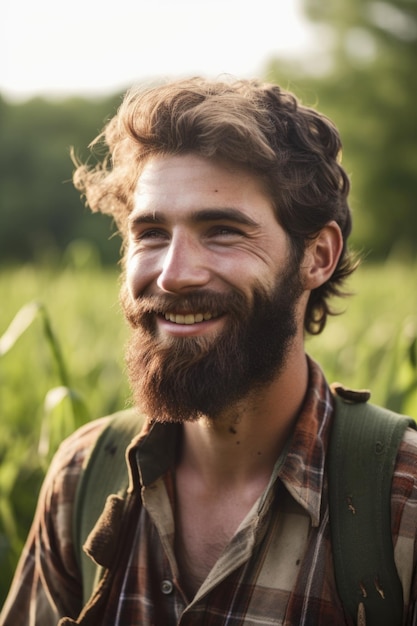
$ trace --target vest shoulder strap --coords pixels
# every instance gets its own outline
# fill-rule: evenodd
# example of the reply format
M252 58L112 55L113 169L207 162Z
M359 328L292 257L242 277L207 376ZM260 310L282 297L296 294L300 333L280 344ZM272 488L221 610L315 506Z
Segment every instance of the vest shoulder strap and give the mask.
M83 579L83 591L84 603L88 600L101 576L101 568L94 563L83 551L83 546L88 536L102 513L108 496L112 494L125 495L129 480L126 459L126 450L131 441L141 430L145 420L134 408L115 413L111 416L108 424L100 434L87 459L80 478L75 499L73 514L73 539L78 562Z
M328 462L330 527L337 588L343 604L356 623L357 617L361 613L366 615L366 626L402 625L403 599L402 586L395 566L391 527L391 484L398 448L407 427L416 427L414 420L366 402L370 394L355 393L336 385L333 388L335 400L335 414L332 428Z

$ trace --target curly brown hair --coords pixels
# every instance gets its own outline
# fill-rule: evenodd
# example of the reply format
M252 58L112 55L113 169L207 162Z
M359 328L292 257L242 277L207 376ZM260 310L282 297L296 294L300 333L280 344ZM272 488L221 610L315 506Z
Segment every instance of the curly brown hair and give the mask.
M111 214L124 240L126 236L127 217L133 207L134 192L144 163L153 155L194 153L207 158L222 159L249 170L264 180L273 203L277 219L288 234L295 260L300 263L307 245L330 220L335 220L341 229L344 245L338 264L330 279L311 293L307 307L304 325L307 332L317 335L324 328L328 315L333 313L328 302L330 296L343 295L342 284L358 265L347 247L347 239L351 231L351 215L347 200L350 186L348 177L340 163L341 141L337 129L328 118L311 108L302 105L294 95L276 85L252 80L212 81L201 78L191 78L146 88L133 89L127 93L119 110L92 144L93 148L104 142L107 152L96 167L79 164L74 174L74 185L84 194L91 210Z

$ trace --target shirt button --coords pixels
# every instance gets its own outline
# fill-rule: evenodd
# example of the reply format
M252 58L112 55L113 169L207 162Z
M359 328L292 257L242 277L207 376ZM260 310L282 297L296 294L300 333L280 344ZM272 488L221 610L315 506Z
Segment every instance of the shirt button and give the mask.
M168 595L172 593L173 589L173 583L169 580L163 580L161 584L161 590L164 595Z

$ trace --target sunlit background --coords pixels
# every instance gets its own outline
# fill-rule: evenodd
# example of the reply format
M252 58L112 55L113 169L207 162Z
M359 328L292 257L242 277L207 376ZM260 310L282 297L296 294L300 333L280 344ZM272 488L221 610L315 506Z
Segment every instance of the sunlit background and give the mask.
M216 75L226 73L242 76L261 76L269 59L278 55L307 58L317 44L312 27L306 18L299 0L283 1L257 0L121 0L117 2L94 0L77 0L64 4L52 1L8 0L1 21L0 54L1 59L0 88L7 97L20 98L41 94L56 95L80 94L97 95L119 90L134 82L161 77L188 74Z
M343 137L345 164L354 181L351 202L355 217L354 243L377 259L391 254L416 255L417 219L413 206L416 188L416 105L417 3L413 0L340 0L328 4L317 0L247 0L120 0L116 2L75 0L66 4L45 0L6 0L2 7L0 23L0 155L2 159L0 202L0 260L35 259L44 248L61 250L80 235L93 240L102 258L115 258L115 245L103 246L102 230L85 215L80 218L80 205L73 190L61 183L71 178L70 144L82 153L120 102L120 96L131 84L187 75L254 77L274 81L294 91L306 105L315 105L335 121ZM20 220L25 219L26 228L21 229Z

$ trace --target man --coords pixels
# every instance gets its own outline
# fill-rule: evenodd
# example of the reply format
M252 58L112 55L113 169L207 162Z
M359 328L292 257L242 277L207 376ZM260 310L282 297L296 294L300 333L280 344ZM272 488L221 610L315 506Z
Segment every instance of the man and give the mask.
M118 558L105 563L111 585L105 578L83 610L81 575L73 535L73 504L83 462L108 421L93 422L74 434L60 448L45 481L34 523L3 613L3 625L97 624L111 626L140 624L144 626L253 624L318 625L351 624L336 589L328 515L327 480L327 449L335 402L320 368L304 352L304 332L319 333L325 326L331 295L341 295L344 280L356 267L347 247L351 218L347 202L349 182L339 160L341 148L338 132L328 119L298 102L295 97L276 86L247 81L225 83L194 79L130 92L103 134L110 155L96 169L78 166L74 184L85 194L90 207L113 215L125 242L122 306L133 330L126 358L135 404L148 419L127 450L132 509L105 513L92 534L92 552L97 561L112 547ZM396 561L404 593L404 623L410 624L416 591L414 579L417 493L414 487L417 435L408 429L400 448L392 488L392 529Z

